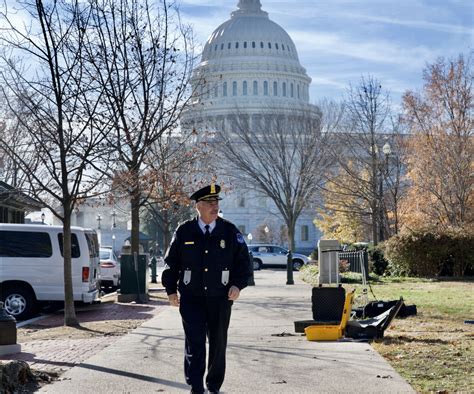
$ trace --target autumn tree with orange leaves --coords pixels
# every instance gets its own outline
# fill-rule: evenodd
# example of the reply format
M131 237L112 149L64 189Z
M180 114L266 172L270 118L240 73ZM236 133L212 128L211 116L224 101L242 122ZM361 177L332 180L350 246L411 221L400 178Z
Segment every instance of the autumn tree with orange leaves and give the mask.
M422 92L418 93L407 91L403 98L403 105L406 112L406 121L413 136L409 139L408 178L412 181L412 186L404 203L407 214L403 220L405 226L410 229L424 227L432 227L440 229L459 227L472 230L474 213L473 200L474 171L473 158L474 149L473 140L473 111L474 107L472 53L468 56L460 55L455 59L439 59L424 70L423 77L425 82Z

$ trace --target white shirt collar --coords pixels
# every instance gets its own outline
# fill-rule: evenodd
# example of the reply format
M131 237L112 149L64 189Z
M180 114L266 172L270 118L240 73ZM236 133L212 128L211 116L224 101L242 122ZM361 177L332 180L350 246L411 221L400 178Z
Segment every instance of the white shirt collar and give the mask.
M199 216L198 221L199 226L204 234L206 232L205 225L206 227L206 223L203 222ZM209 231L211 234L216 225L216 221L215 220L209 224Z

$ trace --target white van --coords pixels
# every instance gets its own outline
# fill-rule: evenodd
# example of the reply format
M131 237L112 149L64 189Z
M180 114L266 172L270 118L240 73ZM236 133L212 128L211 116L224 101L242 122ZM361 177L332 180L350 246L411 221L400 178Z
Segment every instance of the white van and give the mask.
M62 253L63 247L62 243L63 231L62 226L52 226L25 224L0 224L0 297L7 312L19 320L29 317L37 311L39 303L45 301L64 301L64 261ZM97 235L94 230L77 227L72 227L72 276L74 300L91 303L99 298L99 249Z

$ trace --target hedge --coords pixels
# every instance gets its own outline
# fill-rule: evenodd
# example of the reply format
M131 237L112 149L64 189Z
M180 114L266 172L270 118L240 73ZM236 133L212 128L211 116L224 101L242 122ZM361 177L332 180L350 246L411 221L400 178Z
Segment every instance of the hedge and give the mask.
M472 275L474 271L474 234L460 228L445 230L424 229L396 235L383 243L382 247L385 257L389 262L387 269L391 275L426 276L457 276Z

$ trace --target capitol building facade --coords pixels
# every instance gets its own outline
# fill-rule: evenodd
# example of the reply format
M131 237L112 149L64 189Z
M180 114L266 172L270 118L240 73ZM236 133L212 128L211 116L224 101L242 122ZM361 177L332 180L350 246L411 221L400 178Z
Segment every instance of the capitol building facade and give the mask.
M231 13L231 18L215 29L204 46L201 61L194 71L192 83L194 94L191 106L182 116L182 124L203 132L229 128L236 116L246 116L250 121L250 125L262 116L281 116L304 112L305 116L318 121L320 114L318 107L309 103L309 85L312 81L299 61L296 47L288 34L281 26L270 20L267 12L263 11L259 0L240 0L235 11ZM282 236L284 222L271 199L263 195L249 185L239 184L231 181L233 188L223 196L221 207L224 217L238 226L243 233L248 235L252 242L257 242L262 228L273 235L272 242L287 244ZM316 246L320 233L313 223L316 212L314 206L308 206L303 212L297 222L295 230L296 249L308 251ZM218 176L218 182L226 183L222 176ZM219 162L219 156L214 160Z

